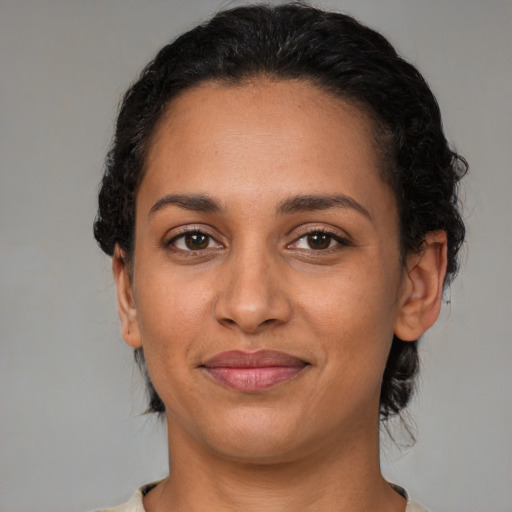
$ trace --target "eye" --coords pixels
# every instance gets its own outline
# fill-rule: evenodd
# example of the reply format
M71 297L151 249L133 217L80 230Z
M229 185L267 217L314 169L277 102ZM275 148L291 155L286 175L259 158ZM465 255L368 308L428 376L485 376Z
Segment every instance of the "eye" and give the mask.
M319 251L333 248L337 245L348 245L348 242L342 238L329 232L317 230L308 233L302 236L294 242L291 246L293 248L305 250L310 250Z
M223 246L217 242L209 235L200 231L188 231L172 238L167 244L168 246L172 246L176 249L183 251L199 251L211 248L220 248Z

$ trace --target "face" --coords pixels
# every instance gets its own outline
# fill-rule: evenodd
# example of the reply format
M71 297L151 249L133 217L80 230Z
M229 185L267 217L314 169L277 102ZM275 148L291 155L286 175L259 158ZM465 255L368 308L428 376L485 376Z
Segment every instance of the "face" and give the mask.
M171 436L227 457L260 461L282 460L327 446L340 446L377 430L381 380L394 331L405 302L404 272L400 262L397 210L393 194L379 176L379 162L368 119L356 109L304 82L260 82L235 86L208 84L188 91L174 101L156 131L147 160L147 171L137 196L135 248L131 272L125 269L118 286L126 298L124 337L134 348L142 343L151 380L166 406Z

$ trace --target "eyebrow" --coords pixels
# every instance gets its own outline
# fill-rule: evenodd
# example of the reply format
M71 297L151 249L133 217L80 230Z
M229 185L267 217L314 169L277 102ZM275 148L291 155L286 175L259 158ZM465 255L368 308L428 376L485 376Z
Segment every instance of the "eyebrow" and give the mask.
M371 220L371 216L368 210L355 200L348 196L340 194L334 195L301 195L292 197L283 201L279 206L277 210L279 214L291 214L306 211L325 210L333 208L347 208L355 210Z
M158 211L169 205L175 205L187 210L210 213L217 213L221 211L221 208L218 203L208 196L200 194L187 195L183 194L170 194L164 196L155 203L148 212L148 217L154 214Z
M283 215L311 211L325 210L333 208L347 208L355 210L371 220L371 216L366 208L352 198L348 196L340 194L334 195L300 195L291 197L281 202L276 210L279 215ZM164 196L155 203L148 212L148 216L154 215L155 213L169 205L174 205L187 210L209 213L218 213L222 211L221 206L212 198L206 195L200 194L169 194Z

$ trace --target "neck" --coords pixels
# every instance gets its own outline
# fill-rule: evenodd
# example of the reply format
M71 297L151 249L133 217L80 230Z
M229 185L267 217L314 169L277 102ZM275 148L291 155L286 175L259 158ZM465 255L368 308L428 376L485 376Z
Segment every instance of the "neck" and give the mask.
M159 512L170 510L174 512L197 512L207 510L211 512L243 511L248 512L258 511L281 512L293 510L308 512L332 511L355 512L374 510L385 512L404 512L405 500L394 491L381 475L379 461L378 424L373 431L364 436L358 435L335 445L331 442L325 442L325 449L316 449L313 454L304 449L304 453L284 456L279 460L253 462L224 457L201 447L175 424L169 424L169 450L172 463L170 475L144 498L144 506L147 512Z

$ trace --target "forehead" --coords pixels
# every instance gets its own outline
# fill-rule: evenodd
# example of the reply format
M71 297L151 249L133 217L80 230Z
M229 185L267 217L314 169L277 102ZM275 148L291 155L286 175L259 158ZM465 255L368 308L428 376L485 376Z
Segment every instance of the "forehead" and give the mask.
M153 197L166 193L226 193L245 190L245 200L255 199L264 192L280 195L298 193L357 193L359 199L370 203L378 188L389 194L388 186L379 178L380 163L371 120L359 109L305 81L280 81L256 80L249 83L230 85L219 83L207 83L186 91L172 101L156 128L148 153L145 178L142 185Z
M298 143L303 144L316 139L312 134L322 137L331 132L334 125L350 122L355 136L366 145L375 145L374 123L361 107L352 102L335 96L304 80L285 80L254 79L250 81L234 84L222 82L206 82L181 93L170 102L155 129L150 145L149 157L153 153L153 149L166 137L166 143L171 142L170 137L174 137L177 145L192 134L203 139L208 137L211 146L227 135L231 135L235 139L240 139L245 135L255 143L262 137L280 132L283 136L288 135L287 142L291 142L294 137ZM326 137L326 147L331 141L331 137Z

